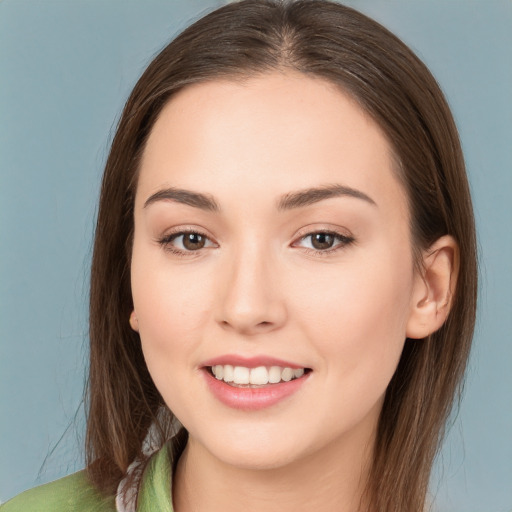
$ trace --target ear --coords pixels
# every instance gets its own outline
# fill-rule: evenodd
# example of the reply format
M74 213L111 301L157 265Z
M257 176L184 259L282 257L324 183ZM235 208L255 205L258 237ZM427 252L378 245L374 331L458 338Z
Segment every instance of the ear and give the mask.
M456 288L459 265L459 251L458 244L452 236L447 235L438 239L428 250L424 251L422 260L423 268L416 273L411 302L411 310L406 329L406 337L414 339L424 338L439 329L447 318L452 305L453 298Z
M129 322L131 327L134 331L139 332L139 328L137 316L136 317L135 311L131 311L133 312L130 314Z

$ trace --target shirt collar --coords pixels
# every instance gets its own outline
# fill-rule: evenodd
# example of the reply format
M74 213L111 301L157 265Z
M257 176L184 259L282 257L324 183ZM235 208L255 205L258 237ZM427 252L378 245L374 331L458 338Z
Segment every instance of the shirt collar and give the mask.
M160 512L173 512L172 497L172 470L170 456L170 445L167 443L151 457L144 471L138 494L136 512L152 512L156 510Z

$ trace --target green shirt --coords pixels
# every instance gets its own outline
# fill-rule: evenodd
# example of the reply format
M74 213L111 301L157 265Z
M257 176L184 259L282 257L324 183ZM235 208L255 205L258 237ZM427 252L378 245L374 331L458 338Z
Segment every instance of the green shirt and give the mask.
M0 506L0 512L116 512L115 496L102 496L87 480L85 470L52 482L26 491ZM173 512L171 484L172 473L168 450L168 445L164 445L159 451L152 456L144 472L138 494L137 507L137 512Z

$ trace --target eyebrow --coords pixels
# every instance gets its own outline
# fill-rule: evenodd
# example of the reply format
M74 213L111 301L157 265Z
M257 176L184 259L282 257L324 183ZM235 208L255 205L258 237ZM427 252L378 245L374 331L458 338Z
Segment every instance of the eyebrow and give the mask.
M176 202L207 211L216 212L220 211L219 205L211 195L172 187L170 187L159 191L150 196L144 203L144 208L158 201L172 201Z
M347 196L362 200L374 206L377 206L376 202L369 196L361 191L353 188L337 184L334 184L287 193L278 202L277 207L279 211L289 210L308 206L326 199ZM158 191L150 196L144 203L144 209L157 201L172 201L176 202L207 211L216 212L220 212L221 208L214 198L209 194L200 193L173 187L169 187Z
M326 199L346 196L362 200L374 206L377 206L376 202L369 196L361 191L353 188L337 184L333 184L314 188L307 189L289 193L283 196L278 203L278 210L287 210L304 207Z

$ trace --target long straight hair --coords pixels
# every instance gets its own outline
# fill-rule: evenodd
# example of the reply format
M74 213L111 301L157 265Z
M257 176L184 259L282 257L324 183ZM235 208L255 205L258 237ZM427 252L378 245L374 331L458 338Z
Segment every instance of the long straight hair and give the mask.
M133 211L139 164L149 134L164 105L186 85L222 78L235 79L288 70L325 79L350 95L383 130L394 152L396 172L406 192L410 209L413 249L417 256L443 234L453 235L460 248L459 278L451 312L443 327L423 340L407 340L397 369L389 385L381 413L366 492L372 510L419 512L424 508L430 472L452 404L459 395L474 328L477 286L477 256L473 213L462 153L454 121L440 88L426 67L405 44L379 24L351 8L324 0L244 0L221 7L193 24L162 50L141 76L126 104L113 141L103 177L92 265L90 303L90 369L88 393L87 458L89 478L101 490L112 494L132 460L145 458L141 446L151 424L158 425L162 444L170 435L173 413L161 414L163 400L152 382L142 354L139 336L131 330L128 320L133 307L130 282L130 263L134 224Z

